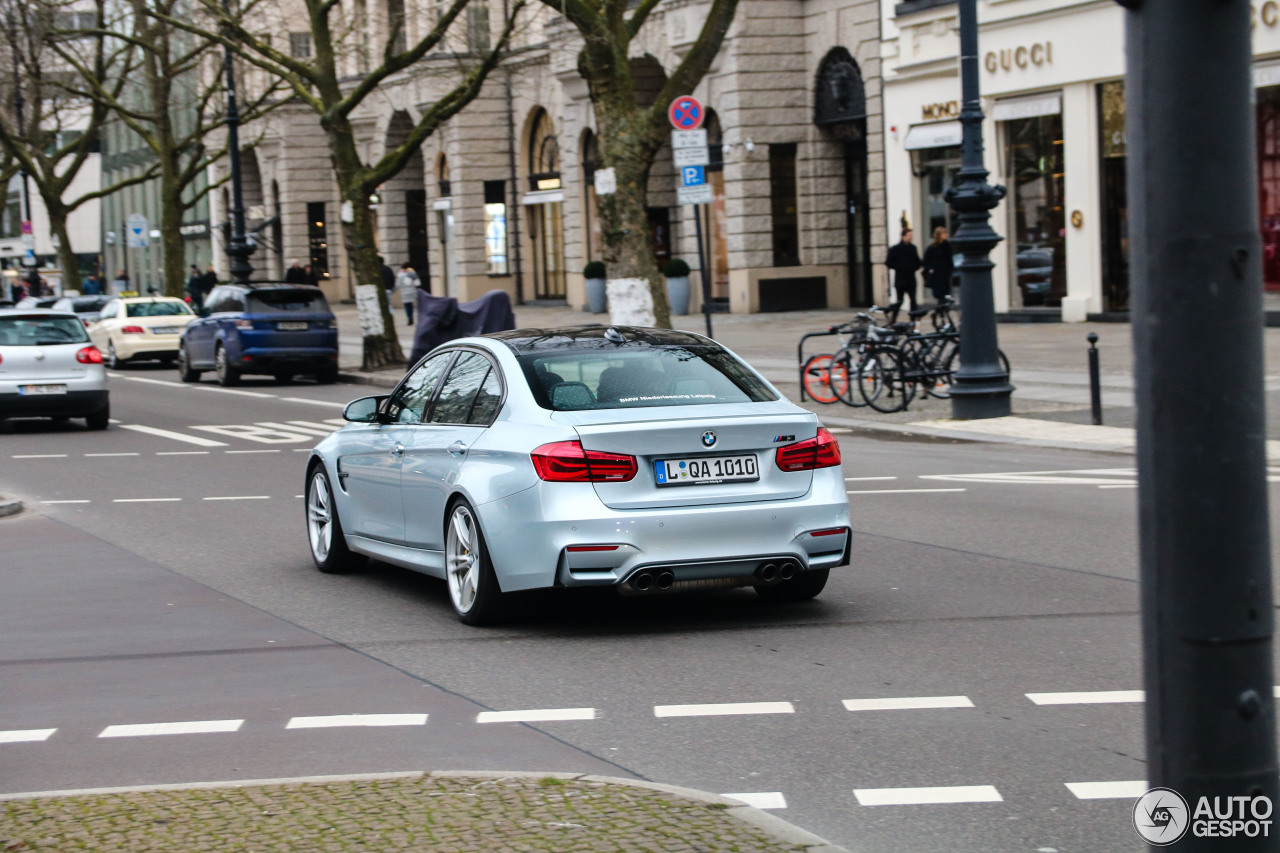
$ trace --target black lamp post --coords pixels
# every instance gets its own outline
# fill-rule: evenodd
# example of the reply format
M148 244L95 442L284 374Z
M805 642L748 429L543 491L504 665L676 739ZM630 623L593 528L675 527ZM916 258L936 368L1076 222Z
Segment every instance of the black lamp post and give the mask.
M254 269L248 261L255 248L246 238L240 153L238 137L239 117L237 104L232 50L227 46L225 53L226 118L232 199L231 217L232 235L227 251L230 261L230 273L233 280L239 283L248 283ZM231 0L223 0L223 7L229 18L231 14Z
M989 226L990 212L1005 195L1005 187L991 185L983 163L982 114L980 102L976 0L959 0L960 62L963 104L960 117L963 130L962 165L955 184L944 195L959 223L951 240L961 252L962 331L960 341L960 366L955 375L951 392L953 418L978 419L1010 415L1012 386L999 361L990 254L1002 238Z

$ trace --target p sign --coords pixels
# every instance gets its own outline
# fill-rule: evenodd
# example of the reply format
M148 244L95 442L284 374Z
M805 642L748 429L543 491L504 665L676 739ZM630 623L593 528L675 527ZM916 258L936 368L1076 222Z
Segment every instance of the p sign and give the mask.
M700 166L686 166L681 168L681 185L685 187L700 186L706 183L704 167Z
M671 125L677 130L695 130L701 126L704 118L704 112L703 107L699 100L691 96L679 96L671 103L668 113Z

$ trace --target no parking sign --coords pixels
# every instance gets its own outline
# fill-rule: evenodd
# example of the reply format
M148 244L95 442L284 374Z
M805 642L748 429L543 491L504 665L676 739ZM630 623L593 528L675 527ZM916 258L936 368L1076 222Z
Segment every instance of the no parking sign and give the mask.
M701 102L692 96L679 96L671 103L668 113L670 122L676 130L695 130L701 126L704 118L704 111Z

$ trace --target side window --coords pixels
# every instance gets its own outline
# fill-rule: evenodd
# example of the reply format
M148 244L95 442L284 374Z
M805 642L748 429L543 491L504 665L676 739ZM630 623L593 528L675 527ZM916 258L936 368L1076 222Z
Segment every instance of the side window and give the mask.
M116 301L112 301L105 306L101 311L99 316L102 321L116 316L120 303Z
M468 424L473 404L490 369L490 362L482 355L472 352L463 352L450 371L441 390L440 395L431 411L429 422L444 424Z
M446 352L431 358L414 371L394 393L387 404L387 411L395 423L420 423L425 409L443 373L453 356L453 352Z
M225 311L238 312L242 312L246 311L246 301L244 293L234 290L228 290L225 295L225 298L220 310Z
M215 287L211 292L206 300L205 307L210 314L219 312L223 310L222 305L226 291L220 287Z
M501 383L496 368L491 368L486 376L474 401L471 410L468 423L487 427L492 423L498 412L501 399Z

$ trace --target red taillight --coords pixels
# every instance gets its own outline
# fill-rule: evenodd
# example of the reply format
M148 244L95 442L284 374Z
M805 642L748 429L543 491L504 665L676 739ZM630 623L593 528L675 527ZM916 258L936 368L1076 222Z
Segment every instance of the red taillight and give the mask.
M846 532L846 528L840 527L834 528L820 530L810 531L810 535L814 537L821 537L842 534Z
M253 329L254 327L253 321L246 319L236 319L234 322L235 327L239 329Z
M140 326L126 326L121 329L122 334L145 334L145 329Z
M783 471L791 472L838 466L842 463L838 441L824 428L819 427L815 438L777 449L776 466Z
M103 357L101 352L95 345L90 345L79 350L76 354L76 361L83 364L103 364Z
M539 477L544 481L557 482L620 482L632 480L637 471L636 459L631 456L584 450L579 441L562 441L539 446L530 454Z
M615 551L619 549L619 545L592 545L588 546L567 546L566 551L571 552L594 552Z

